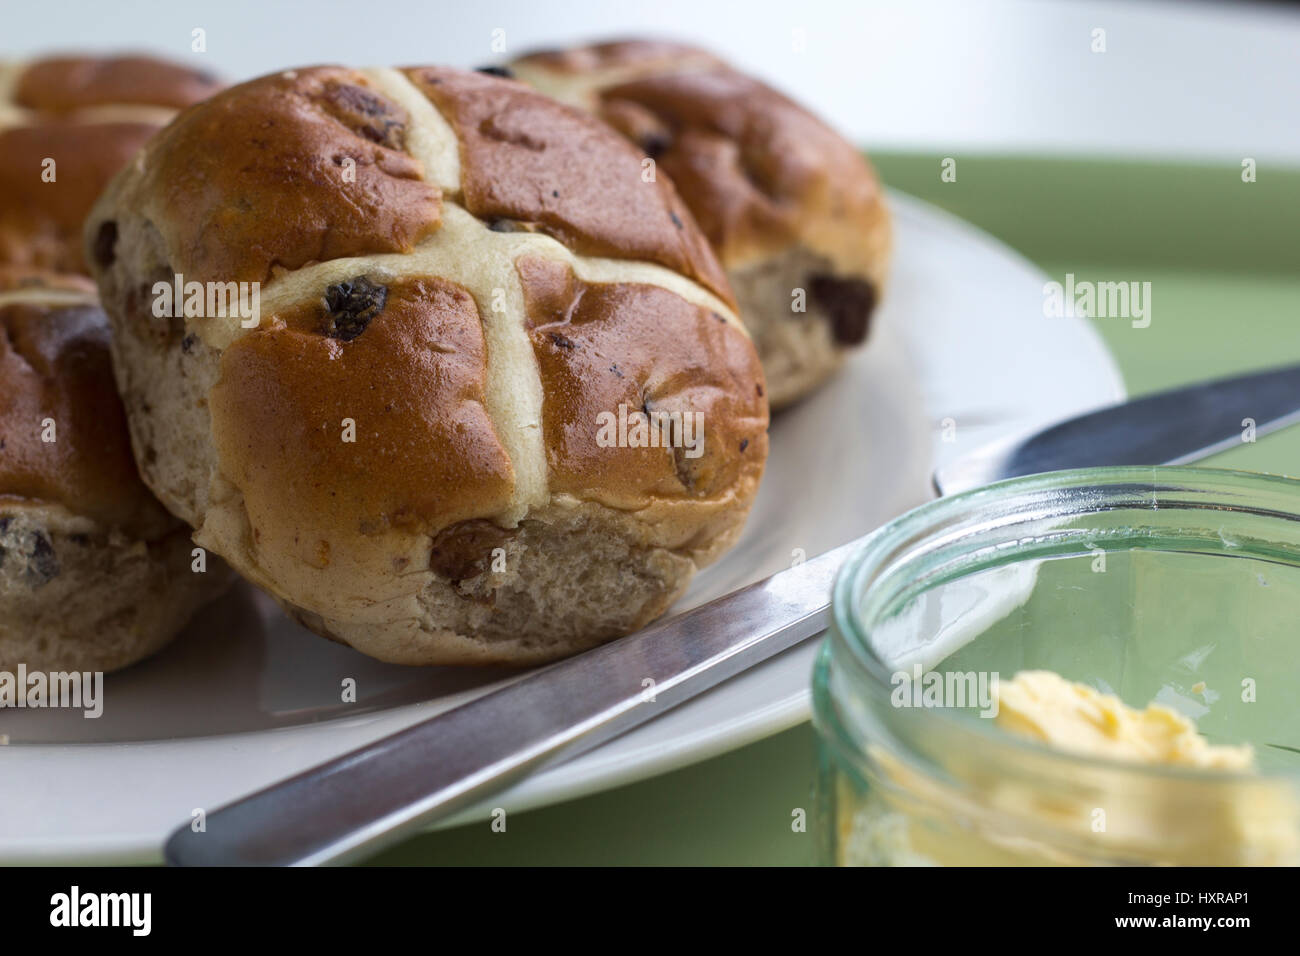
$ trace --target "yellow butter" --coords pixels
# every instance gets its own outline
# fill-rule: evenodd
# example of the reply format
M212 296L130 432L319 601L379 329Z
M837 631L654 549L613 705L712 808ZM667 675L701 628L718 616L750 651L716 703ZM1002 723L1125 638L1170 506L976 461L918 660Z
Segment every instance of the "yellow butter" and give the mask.
M997 691L998 711L996 722L1001 728L1063 750L1096 757L1184 767L1238 771L1251 771L1255 764L1254 749L1248 745L1232 746L1210 744L1197 730L1191 719L1167 707L1152 703L1142 710L1131 708L1119 698L1066 679L1048 670L1021 671L1012 680L999 682Z
M997 729L1036 740L1055 750L1114 762L1218 771L1193 777L1143 774L1107 763L1058 765L1029 753L985 753L977 743L954 749L937 773L874 744L867 748L876 770L865 794L839 793L842 863L958 865L1123 863L1179 865L1275 865L1300 863L1300 808L1289 785L1256 775L1253 747L1212 745L1189 718L1157 703L1138 711L1113 696L1047 671L1025 671L997 685Z

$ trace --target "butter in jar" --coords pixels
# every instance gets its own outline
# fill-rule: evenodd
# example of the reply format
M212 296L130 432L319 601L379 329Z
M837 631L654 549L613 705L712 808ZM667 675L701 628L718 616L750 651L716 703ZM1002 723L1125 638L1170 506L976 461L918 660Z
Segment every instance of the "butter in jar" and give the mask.
M836 584L833 628L821 652L815 674L814 709L819 738L818 828L825 863L877 865L1116 864L1274 865L1300 862L1300 638L1293 625L1300 607L1300 482L1260 475L1182 468L1120 468L1065 472L1016 480L924 506L875 533L844 568ZM898 694L900 680L927 683L926 692Z

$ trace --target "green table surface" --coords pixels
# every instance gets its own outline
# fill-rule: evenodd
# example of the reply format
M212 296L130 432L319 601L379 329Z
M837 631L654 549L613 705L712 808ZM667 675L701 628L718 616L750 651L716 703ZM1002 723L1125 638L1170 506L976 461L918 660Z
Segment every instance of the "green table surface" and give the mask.
M1059 282L1070 272L1079 280L1151 282L1152 321L1148 328L1133 328L1127 319L1093 320L1118 363L1131 395L1270 365L1300 361L1300 170L1259 166L1255 183L1243 183L1239 164L1207 165L986 155L957 158L956 182L940 181L941 154L877 154L873 158L886 184L962 216L1020 251ZM810 809L815 737L805 724L735 751L646 781L547 808L508 816L504 833L484 822L420 835L373 858L375 864L689 865L808 864L813 858L813 836L791 826L796 809ZM1203 464L1300 475L1300 428L1291 428L1208 459Z

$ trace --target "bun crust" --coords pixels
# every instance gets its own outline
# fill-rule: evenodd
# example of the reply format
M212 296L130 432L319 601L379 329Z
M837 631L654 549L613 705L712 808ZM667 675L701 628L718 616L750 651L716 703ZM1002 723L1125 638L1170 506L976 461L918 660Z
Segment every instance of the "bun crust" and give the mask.
M695 571L732 543L752 502L766 457L767 410L761 369L710 247L668 181L643 182L640 153L606 127L515 82L442 68L357 70L320 66L268 76L229 90L178 117L111 186L86 223L85 242L114 330L115 366L142 474L167 507L197 528L196 539L274 595L305 626L382 659L406 663L533 662L560 657L637 628L666 609ZM228 314L155 319L151 289L181 273L187 282L263 281L256 327ZM600 418L621 410L632 419L699 415L705 428L700 450L600 441Z
M169 527L171 518L140 482L131 451L125 419L111 373L107 323L90 283L77 277L54 277L48 280L10 268L0 268L0 380L4 386L0 407L0 433L5 436L4 453L0 458L0 488L7 497L59 503L104 525L147 536ZM48 419L56 425L52 441L42 440L42 421Z
M543 92L599 116L633 142L670 177L723 263L763 362L774 408L790 403L824 381L841 363L846 351L864 341L886 280L891 239L889 217L876 176L859 151L808 111L761 82L735 70L704 51L668 42L633 40L528 55L510 64L516 76ZM794 289L804 289L805 312L794 311Z
M146 140L178 110L215 92L219 83L201 73L148 57L70 57L45 59L24 63L0 63L0 263L66 272L86 272L81 252L81 228L86 214L111 177L133 157Z
M188 529L165 511L140 480L133 460L125 418L110 369L107 322L88 280L0 266L0 548L0 669L10 670L21 663L32 669L112 670L129 664L165 645L198 606L224 588L230 576L218 559L202 574L192 572Z

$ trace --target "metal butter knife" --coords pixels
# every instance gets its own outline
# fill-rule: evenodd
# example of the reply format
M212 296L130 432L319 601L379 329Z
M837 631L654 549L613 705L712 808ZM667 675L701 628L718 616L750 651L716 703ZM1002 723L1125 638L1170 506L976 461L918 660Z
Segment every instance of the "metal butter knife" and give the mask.
M1281 368L1179 388L1124 402L1067 420L1040 431L995 442L935 472L934 486L941 495L953 494L1007 478L1072 468L1124 465L1175 465L1189 463L1241 444L1248 426L1257 436L1300 422L1300 365Z
M304 865L346 862L404 838L412 829L484 798L543 765L575 756L655 717L748 668L822 632L828 624L832 578L859 543L854 541L767 579L611 643L546 668L512 684L211 812L201 833L186 826L174 832L164 848L168 862L185 865ZM1098 410L1020 439L996 444L937 472L934 485L945 494L1009 477L1064 468L1103 465L1185 463L1241 442L1245 419L1251 419L1257 435L1300 421L1300 365L1175 390Z

